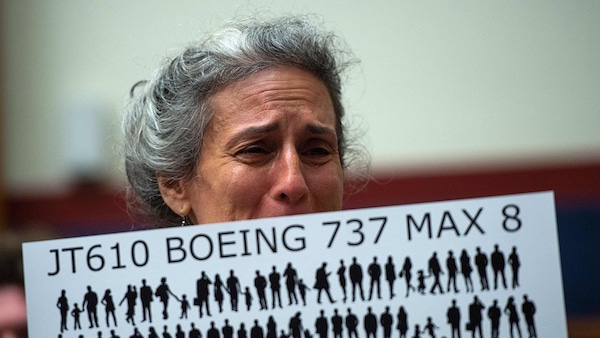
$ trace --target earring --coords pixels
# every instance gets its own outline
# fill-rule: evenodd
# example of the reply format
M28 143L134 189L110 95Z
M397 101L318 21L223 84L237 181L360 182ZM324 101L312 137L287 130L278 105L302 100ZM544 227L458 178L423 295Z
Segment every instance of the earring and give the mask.
M182 207L180 212L182 219L181 225L182 227L186 225L186 218L184 214L184 210Z

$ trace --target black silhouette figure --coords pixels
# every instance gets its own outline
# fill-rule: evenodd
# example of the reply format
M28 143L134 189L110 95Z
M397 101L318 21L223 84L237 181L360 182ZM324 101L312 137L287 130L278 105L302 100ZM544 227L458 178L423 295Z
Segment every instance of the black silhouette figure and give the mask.
M497 304L498 302L495 298L493 302L493 303L488 310L488 318L490 319L491 329L491 338L498 338L499 336L499 329L501 313L501 310Z
M250 334L250 338L264 338L264 332L262 328L258 323L258 319L254 321L254 325L251 329Z
M488 262L487 256L481 251L480 247L477 247L476 250L477 254L475 256L475 264L477 267L478 272L480 279L481 285L481 289L482 291L487 290L489 290L489 286L488 282L487 273L486 269Z
M163 327L162 338L172 338L172 337L168 331L168 329L167 325L164 325Z
M137 327L134 327L134 333L129 337L132 338L143 338L143 337L139 331Z
M159 337L153 326L150 326L149 329L149 333L148 338L159 338Z
M348 333L348 338L353 338L351 337L359 338L357 328L359 323L358 319L356 315L352 313L350 308L348 308L348 313L345 319L345 323Z
M537 337L536 327L534 320L534 315L536 311L536 308L533 302L529 300L527 295L524 295L523 298L522 311L525 318L525 321L527 325L527 329L529 333L529 338Z
M415 332L412 338L421 338L421 333L420 326L417 324L416 323L414 330Z
M511 267L512 273L512 288L514 289L519 286L519 268L521 264L520 263L519 257L516 251L516 246L513 246L511 252L508 257L508 262Z
M494 275L494 290L496 290L498 286L498 277L500 276L502 280L503 286L506 290L507 286L505 275L505 264L506 264L505 260L504 255L499 249L498 243L494 245L494 250L491 255L491 263Z
M377 336L377 319L376 315L372 312L372 308L369 306L367 309L367 313L364 317L363 321L363 325L365 330L366 338L376 338Z
M303 329L302 321L300 317L302 313L298 312L290 319L289 326L290 333L292 338L301 338L301 335L304 330Z
M191 307L187 298L186 294L183 294L182 297L180 304L181 310L181 314L179 318L180 319L187 319L188 317L188 310L192 308Z
M425 294L425 287L426 289L425 280L426 276L424 274L423 270L418 270L417 273L417 281L418 283L417 288L417 292L421 294Z
M210 327L207 331L207 338L220 338L220 333L219 331L215 326L214 320L210 322Z
M245 291L241 293L244 295L244 298L247 312L248 310L249 312L252 304L253 298L251 293L249 287L245 287Z
M383 329L383 337L386 338L390 338L391 336L392 329L393 323L393 317L389 310L390 310L389 306L385 306L385 312L381 314L379 322Z
M191 326L191 328L189 332L189 338L201 338L201 332L196 328L194 323L192 321Z
M240 326L238 330L237 331L237 338L247 338L247 329L246 331L244 323L240 323Z
M225 319L224 321L224 325L221 330L222 334L223 334L223 338L233 338L234 330L234 329L229 323L228 319Z
M74 303L74 307L72 311L71 310L71 314L74 320L74 325L73 329L75 330L77 329L81 329L80 318L80 314L85 311L79 308L77 303Z
M458 293L459 291L457 288L456 280L456 276L458 271L458 267L452 250L448 250L448 256L446 260L446 266L448 274L447 292L450 292L452 286L455 293Z
M199 317L202 318L203 314L203 307L205 307L207 316L211 316L210 311L208 299L209 297L209 285L213 283L208 277L204 271L201 271L201 277L197 280L196 287L196 291L197 293L196 298L194 301L194 305L197 305L199 308Z
M232 311L233 311L237 312L238 310L239 294L241 293L241 287L239 281L239 279L234 275L234 271L230 269L230 275L227 279L226 283L227 285L227 289L229 290L231 307Z
M324 315L324 310L320 310L320 316L316 318L315 325L315 331L319 336L319 338L327 338L328 334L328 320Z
M427 319L427 323L424 326L423 333L427 332L431 338L436 338L435 331L437 329L439 329L439 327L434 324L432 320L432 317L428 317Z
M346 267L343 260L340 260L340 266L337 271L338 278L340 286L343 292L343 302L345 303L347 299L346 278L345 274L346 270Z
M479 337L481 338L483 337L482 332L482 311L485 307L480 301L476 295L473 301L469 306L469 322L467 325L468 330L472 331L472 337L474 338L477 332L479 333Z
M128 285L127 290L123 298L118 305L122 305L123 301L127 301L126 320L126 322L130 323L133 325L135 325L134 317L135 313L135 307L138 294L137 293L136 287L131 285Z
M224 294L223 289L225 289L227 293L228 292L229 292L224 285L219 274L215 274L214 287L214 296L219 308L219 310L220 314L223 310Z
M327 263L323 262L320 268L316 272L314 288L318 290L317 297L317 303L321 304L321 292L324 291L328 297L330 303L335 303L331 295L329 288L328 275L329 277L330 273L325 271Z
M519 321L519 316L514 302L514 298L512 296L508 298L507 304L504 309L505 314L508 316L509 326L509 330L511 337L512 338L514 338L513 329L514 328L516 328L519 338L523 337L522 336Z
M371 300L375 286L377 287L377 295L378 299L381 299L380 282L381 272L381 268L379 264L377 262L377 257L373 257L373 262L368 266L368 270L367 271L370 277L370 279L369 300Z
M440 275L444 273L442 272L439 261L437 257L437 252L433 252L433 256L429 259L428 264L428 270L430 274L434 277L434 282L430 290L430 293L435 294L435 292L436 286L439 290L439 292L443 294L443 290L440 279Z
M155 291L155 295L160 301L163 305L163 312L162 310L163 319L168 319L168 305L169 297L172 296L179 301L179 300L171 290L166 282L166 278L162 276L161 280L161 284L157 287Z
M97 334L97 336L98 338L102 338L102 331L98 331ZM84 336L82 335L81 335L79 336Z
M266 338L277 338L277 330L276 323L274 320L273 316L269 316L266 326Z
M298 304L298 298L296 292L297 279L298 279L297 273L290 262L288 262L287 266L283 273L283 275L285 278L286 287L288 295L288 301L289 299L288 305Z
M142 278L142 285L140 289L140 298L142 305L142 322L149 320L150 324L152 322L151 309L151 303L153 300L153 292L151 288L146 284L146 280Z
M461 319L461 315L459 307L457 307L455 298L452 301L452 306L448 309L447 314L447 321L450 326L452 335L452 338L461 338L460 323Z
M120 338L120 336L116 335L115 331L114 330L110 330L110 334L111 334L110 338Z
M404 277L406 286L406 293L405 297L408 297L409 295L410 290L415 290L411 283L412 275L412 263L409 257L406 257L403 264L402 268L399 274L399 277L402 278Z
M473 270L470 263L470 258L466 250L463 249L461 253L460 258L461 272L465 280L466 292L474 292L473 283L471 277L471 273Z
M304 280L300 278L298 281L298 287L299 291L303 304L303 306L306 306L306 291L311 289L302 281Z
M390 299L393 299L395 297L394 288L394 283L396 279L396 274L395 265L394 265L392 256L388 256L388 259L386 264L385 265L385 277L388 284L389 289Z
M85 308L88 316L89 324L89 328L99 327L98 322L97 314L98 298L97 294L91 289L91 286L87 286L87 291L84 297L82 304L82 308Z
M107 289L101 301L101 302L105 307L106 319L106 323L107 327L110 327L109 322L110 317L112 317L115 328L117 325L115 311L115 306L110 289Z
M260 308L260 310L264 310L268 309L265 290L267 285L266 278L262 275L261 275L259 270L256 270L256 276L254 280L254 285L256 289L258 296Z
M175 338L185 338L185 333L182 329L180 324L178 324L177 323L176 328Z
M281 275L277 272L276 267L276 266L272 266L272 271L269 275L270 287L271 287L272 295L272 308L276 308L276 303L278 303L280 308L282 308L281 301L281 296L280 290L281 288L280 281Z
M362 284L363 275L362 271L362 267L357 263L356 257L353 257L353 263L350 265L349 270L350 280L352 284L352 301L354 302L356 299L356 291L358 287L360 294L361 300L365 301L364 294Z
M335 338L342 338L343 328L343 324L344 322L342 316L338 314L338 308L334 309L334 314L331 319L332 326L332 330L334 337Z
M290 338L289 334L288 334L283 330L281 330L280 337L281 338Z

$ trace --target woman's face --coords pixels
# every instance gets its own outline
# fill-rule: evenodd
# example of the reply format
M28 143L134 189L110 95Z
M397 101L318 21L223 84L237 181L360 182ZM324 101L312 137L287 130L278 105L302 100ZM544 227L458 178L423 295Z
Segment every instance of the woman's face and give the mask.
M195 223L209 223L337 210L341 209L343 190L343 172L338 151L338 136L335 129L336 121L334 110L328 91L320 80L307 72L291 66L261 71L226 87L214 94L210 102L214 110L214 115L206 130L195 178L182 187L183 201L189 203L190 217Z

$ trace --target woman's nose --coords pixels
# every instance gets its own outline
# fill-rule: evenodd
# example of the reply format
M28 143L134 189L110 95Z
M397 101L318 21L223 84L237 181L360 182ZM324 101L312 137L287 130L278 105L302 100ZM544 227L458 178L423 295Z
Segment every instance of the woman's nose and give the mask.
M292 203L296 203L305 198L308 192L308 187L305 179L302 162L299 155L296 150L290 150L282 153L276 164L275 176L275 184L273 188L273 198L282 201Z

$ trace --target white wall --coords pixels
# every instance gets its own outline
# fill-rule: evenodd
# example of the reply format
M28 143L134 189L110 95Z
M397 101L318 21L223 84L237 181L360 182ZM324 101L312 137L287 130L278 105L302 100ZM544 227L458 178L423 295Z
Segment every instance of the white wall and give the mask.
M72 112L82 112L107 123L102 131L100 156L89 161L105 166L111 178L121 178L119 159L114 150L117 143L120 108L132 84L148 75L161 59L205 31L218 26L223 19L249 12L269 10L274 13L318 13L327 26L339 32L347 41L363 64L352 73L346 93L349 113L368 130L364 141L371 150L374 169L435 168L460 165L491 165L561 158L600 158L600 1L505 1L492 3L475 1L256 1L250 6L244 1L100 1L58 0L53 1L3 1L1 10L4 112L3 123L5 180L10 191L56 187L65 184L71 173L70 158L81 153L74 145L95 147L93 138L85 142L87 132L73 140L76 129L85 129L87 118L72 127Z

